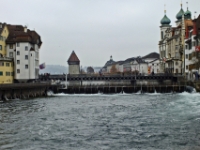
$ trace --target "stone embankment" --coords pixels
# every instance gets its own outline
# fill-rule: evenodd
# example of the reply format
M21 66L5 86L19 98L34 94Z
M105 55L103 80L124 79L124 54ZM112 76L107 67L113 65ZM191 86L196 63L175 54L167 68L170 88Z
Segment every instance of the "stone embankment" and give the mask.
M14 84L1 84L0 87L0 100L5 101L9 99L17 99L15 98L24 99L34 98L38 97L47 96L47 91L50 90L51 90L56 93L58 90L58 85L53 85L49 83L18 83Z

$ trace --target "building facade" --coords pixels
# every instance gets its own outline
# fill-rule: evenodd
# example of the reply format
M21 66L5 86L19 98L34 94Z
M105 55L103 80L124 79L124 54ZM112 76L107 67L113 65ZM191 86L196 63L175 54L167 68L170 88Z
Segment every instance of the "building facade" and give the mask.
M13 83L14 72L13 67L13 59L11 58L6 57L6 51L7 53L6 46L6 41L8 37L9 33L9 31L6 24L4 23L0 23L0 84L6 84Z
M161 34L159 44L160 60L160 72L171 73L176 74L180 74L184 75L188 71L187 66L192 63L191 61L187 61L188 56L191 51L187 51L187 45L185 42L187 38L187 30L189 30L193 29L194 24L192 19L192 15L188 8L186 9L188 10L184 11L181 3L181 8L179 12L177 13L176 18L176 27L171 27L170 22L171 24L171 20L166 16L166 10L164 16L161 21L160 32Z
M42 42L40 36L34 31L32 31L20 25L11 25L7 25L9 31L9 35L6 41L6 56L10 58L13 58L14 64L14 78L15 82L27 82L37 80L39 77L39 51L42 44Z

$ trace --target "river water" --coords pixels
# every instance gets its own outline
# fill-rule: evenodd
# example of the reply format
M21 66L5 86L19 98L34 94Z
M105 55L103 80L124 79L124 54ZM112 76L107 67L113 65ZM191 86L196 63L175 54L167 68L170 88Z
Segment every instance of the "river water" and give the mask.
M92 95L73 95L59 94L46 98L40 98L28 100L11 100L5 103L0 103L0 150L8 149L19 150L76 150L136 150L140 149L149 150L158 150L162 149L169 150L200 150L200 94L196 93L192 94L185 93L177 94L163 94L156 93L152 94L126 94L104 95L100 94Z

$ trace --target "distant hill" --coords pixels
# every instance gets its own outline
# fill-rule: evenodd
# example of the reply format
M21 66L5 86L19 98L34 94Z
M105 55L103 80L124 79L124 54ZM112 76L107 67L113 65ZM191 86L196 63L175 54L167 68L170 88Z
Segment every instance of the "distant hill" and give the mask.
M68 73L68 67L59 65L46 65L45 69L42 69L38 72L41 74L47 73L54 74L61 74L66 73L64 74ZM95 73L98 73L101 68L102 67L93 67ZM85 71L87 70L87 67L85 67L81 68Z
M46 65L45 69L42 69L38 72L41 74L47 73L54 74L61 74L69 72L68 71L68 67L63 66L59 65Z

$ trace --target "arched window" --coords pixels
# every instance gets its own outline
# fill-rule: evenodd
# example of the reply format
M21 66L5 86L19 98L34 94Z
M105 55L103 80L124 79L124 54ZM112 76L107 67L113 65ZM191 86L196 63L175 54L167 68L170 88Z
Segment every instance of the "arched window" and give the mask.
M161 37L163 40L164 36L163 31L161 31Z

